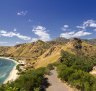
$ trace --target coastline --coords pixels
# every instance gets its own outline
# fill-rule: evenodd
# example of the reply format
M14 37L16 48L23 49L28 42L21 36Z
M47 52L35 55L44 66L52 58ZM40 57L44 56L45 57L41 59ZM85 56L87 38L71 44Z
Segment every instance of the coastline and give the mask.
M7 59L14 62L15 64L15 65L10 72L8 76L3 83L4 84L6 84L9 80L9 82L12 81L16 80L17 79L19 75L16 73L18 73L18 69L17 71L16 67L19 63L18 62L14 60L9 57L0 57L1 58Z

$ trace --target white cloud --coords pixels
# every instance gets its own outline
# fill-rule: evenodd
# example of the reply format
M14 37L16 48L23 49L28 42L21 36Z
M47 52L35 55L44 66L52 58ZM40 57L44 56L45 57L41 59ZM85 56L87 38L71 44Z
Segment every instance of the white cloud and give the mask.
M0 30L0 36L7 37L16 37L23 40L29 40L32 39L28 36L23 35L19 33L13 32L8 32L4 30Z
M72 32L68 32L62 33L61 32L60 37L63 37L69 39L69 38L80 37L92 34L93 33L82 31L74 32L73 30Z
M0 33L4 34L7 33L5 30L1 30Z
M32 38L31 42L36 42L38 39L39 38Z
M83 25L83 26L88 27L96 28L96 21L94 20L88 20L84 22Z
M21 11L16 13L18 14L16 15L20 16L24 16L29 12L27 11Z
M16 44L20 44L20 42L16 42Z
M91 32L87 32L87 28L92 28L93 31L96 31L96 21L94 20L88 20L84 22L83 23L81 26L76 26L78 30L79 29L77 32L72 31L70 32L65 32L60 34L60 37L71 38L76 37L80 37L89 35L93 34ZM66 29L67 26L65 24L65 27L63 27L63 31L64 29L65 31L69 29ZM69 26L68 25L68 27L69 27Z
M9 42L0 41L0 44L7 44Z
M64 28L69 28L69 25L64 25Z
M48 33L47 32L46 28L42 26L36 26L38 27L34 27L32 30L33 33L34 31L34 35L35 34L39 37L37 38L44 41L48 41L52 38L50 38L50 34Z
M65 25L61 28L64 32L65 31L69 30L68 27L69 29L69 25Z
M85 30L87 28L84 26L75 26L79 29Z
M75 26L80 29L86 30L86 28L92 28L96 28L96 21L94 20L88 20L82 23L84 24L81 26ZM93 29L93 30L94 30L95 29Z

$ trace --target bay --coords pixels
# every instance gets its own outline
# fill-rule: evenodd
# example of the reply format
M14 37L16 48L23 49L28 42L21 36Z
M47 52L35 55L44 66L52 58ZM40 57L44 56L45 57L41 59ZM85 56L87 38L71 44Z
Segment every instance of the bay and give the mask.
M7 78L15 65L16 65L15 62L11 61L10 59L0 58L0 84L2 84Z

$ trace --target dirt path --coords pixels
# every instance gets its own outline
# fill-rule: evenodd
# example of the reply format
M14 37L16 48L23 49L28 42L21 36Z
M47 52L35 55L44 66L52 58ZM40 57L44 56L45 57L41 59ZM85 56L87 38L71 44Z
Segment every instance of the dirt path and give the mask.
M74 91L72 89L58 79L56 70L52 70L51 73L51 75L47 76L48 80L48 81L50 84L50 86L45 90L48 91Z
M96 70L93 70L89 73L96 76Z

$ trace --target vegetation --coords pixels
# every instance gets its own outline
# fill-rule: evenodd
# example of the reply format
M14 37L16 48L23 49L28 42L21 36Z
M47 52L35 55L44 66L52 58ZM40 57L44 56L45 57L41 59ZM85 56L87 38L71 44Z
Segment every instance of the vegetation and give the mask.
M95 64L96 66L96 58L93 57L91 58L86 57L81 55L82 56L76 56L72 54L67 53L69 52L62 51L62 56L60 60L61 62L62 63L58 64L57 69L58 73L58 77L62 80L65 81L70 84L70 85L75 87L81 91L96 91L96 77L95 77L88 73L92 70L92 68Z
M49 42L45 42L38 40L37 42L21 44L11 47L0 47L0 56L6 56L15 58L18 60L23 60L29 63L25 65L27 65L28 69L26 72L22 72L20 68L21 64L16 67L19 71L20 72L20 76L16 81L7 83L8 84L2 85L0 87L0 91L42 91L42 88L45 88L44 83L45 85L45 80L44 76L45 74L49 74L50 70L53 70L54 67L52 66L57 66L58 77L62 80L67 82L68 83L72 86L82 91L96 91L96 77L95 77L90 74L89 73L96 64L96 46L89 44L88 45L88 41L81 41L81 40L76 38L71 40L63 39L64 38L59 38L57 39ZM53 62L56 62L59 58L59 64ZM47 68L39 68L40 67L44 67L47 66ZM30 68L28 64L32 65ZM40 69L33 69L34 66L34 68L38 68ZM60 54L61 51L61 56ZM64 50L66 51L63 51Z
M54 69L53 64L48 64L47 68L50 70L53 70Z
M20 64L19 63L16 67L16 68L19 72L23 71L20 69L20 66L23 66Z
M40 69L33 70L29 70L27 71L23 74L14 82L8 83L4 85L1 85L0 87L0 91L42 91L42 89L45 89L43 87L45 83L44 82L45 80L44 75L47 71L46 68L38 68Z

